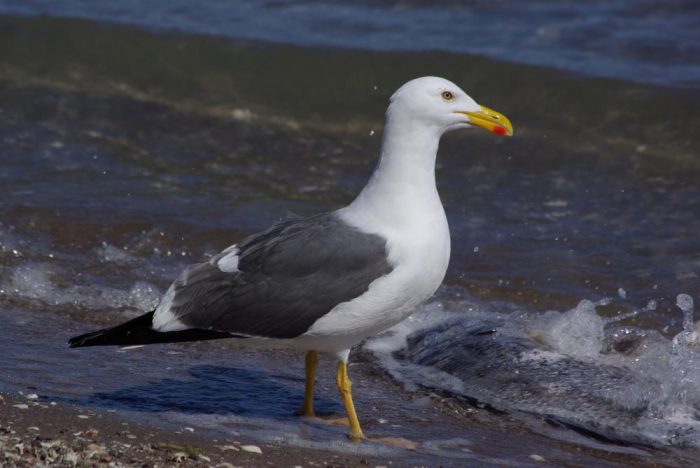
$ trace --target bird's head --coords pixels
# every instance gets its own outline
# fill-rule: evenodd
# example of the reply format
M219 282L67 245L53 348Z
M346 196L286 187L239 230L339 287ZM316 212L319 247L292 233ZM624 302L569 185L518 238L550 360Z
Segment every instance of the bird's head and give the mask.
M479 104L456 85L446 79L435 77L422 77L407 82L392 95L388 112L392 116L402 119L417 121L427 126L436 128L441 133L459 128L480 127L496 135L503 136L513 136L513 127L506 116Z

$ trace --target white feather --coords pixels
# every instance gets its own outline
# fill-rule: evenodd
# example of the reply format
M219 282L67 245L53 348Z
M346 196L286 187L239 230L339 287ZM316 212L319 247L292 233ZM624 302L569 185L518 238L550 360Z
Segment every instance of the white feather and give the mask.
M236 244L234 244L223 251L222 253L227 253L217 261L217 265L219 269L223 272L230 273L234 273L239 271L238 267L239 261L239 254L240 252Z

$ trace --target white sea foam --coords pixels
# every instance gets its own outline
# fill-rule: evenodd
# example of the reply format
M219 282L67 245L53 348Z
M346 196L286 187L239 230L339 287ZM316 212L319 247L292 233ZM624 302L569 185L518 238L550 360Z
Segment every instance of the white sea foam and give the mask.
M57 306L71 304L77 307L89 309L122 308L126 307L143 311L152 310L157 304L161 295L159 288L147 282L139 281L133 284L129 289L125 290L98 285L84 285L66 284L67 279L71 277L62 268L46 263L35 263L31 262L14 267L9 279L1 288L5 293L18 299L39 301L45 304Z
M595 311L596 303L588 300L582 300L574 309L561 313L554 311L550 311L538 316L527 325L527 331L532 337L545 343L555 351L565 355L581 358L589 358L594 359L600 355L604 337L603 321Z
M596 302L584 300L571 310L539 313L512 311L493 311L493 304L480 304L470 300L431 302L411 317L380 336L369 340L364 347L376 355L382 365L409 389L431 387L478 399L501 409L559 415L565 420L579 422L584 428L590 418L592 429L598 424L604 428L606 423L595 418L609 416L615 435L629 441L700 447L700 351L697 327L692 321L693 305L690 296L680 295L677 302L685 317L685 329L671 341L655 331L620 328L613 333L610 327L619 325L616 320L603 320L596 311L596 306L610 303L608 299ZM460 347L461 329L478 333L479 323L492 324L494 319L501 320L498 331L487 336L495 343L528 343L529 349L503 346L497 352L510 351L512 355L493 353L506 370L513 369L514 379L518 372L518 361L524 366L536 365L542 381L528 381L526 375L517 376L523 389L510 395L495 388L479 388L475 378L464 380L459 377L460 367L473 365L467 356L454 355L470 348ZM557 399L536 399L539 389L544 389L546 395L561 395L575 401L579 395L568 393L577 387L602 399L598 409L595 396L579 407L564 404L557 409ZM429 363L450 360L449 373L435 367L415 364L410 356L428 356ZM623 347L609 340L628 340L633 345ZM640 310L646 312L656 309L654 303ZM552 374L544 377L541 372L551 367ZM529 384L535 391L531 396L526 389ZM624 382L634 382L630 388ZM486 345L484 353L492 350Z
M114 246L105 242L102 245L97 251L99 258L106 262L121 264L125 265L133 263L137 260L134 256L129 254L127 250Z

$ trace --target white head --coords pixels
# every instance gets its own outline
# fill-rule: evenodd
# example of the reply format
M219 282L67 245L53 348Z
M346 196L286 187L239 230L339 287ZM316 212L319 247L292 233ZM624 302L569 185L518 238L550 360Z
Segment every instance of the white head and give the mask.
M511 123L504 115L478 104L455 84L445 79L437 77L422 77L410 81L403 85L392 95L387 113L388 118L404 121L409 120L434 129L440 134L451 130L475 126L483 128L497 135L504 136L511 136L513 132Z

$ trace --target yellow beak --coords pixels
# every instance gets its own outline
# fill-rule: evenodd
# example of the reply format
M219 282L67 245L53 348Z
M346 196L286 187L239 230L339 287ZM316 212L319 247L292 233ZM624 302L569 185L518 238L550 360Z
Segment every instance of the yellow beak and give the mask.
M503 136L513 136L513 128L511 123L507 117L502 114L484 106L480 106L480 110L473 112L456 112L468 117L470 125L481 127L496 135Z

